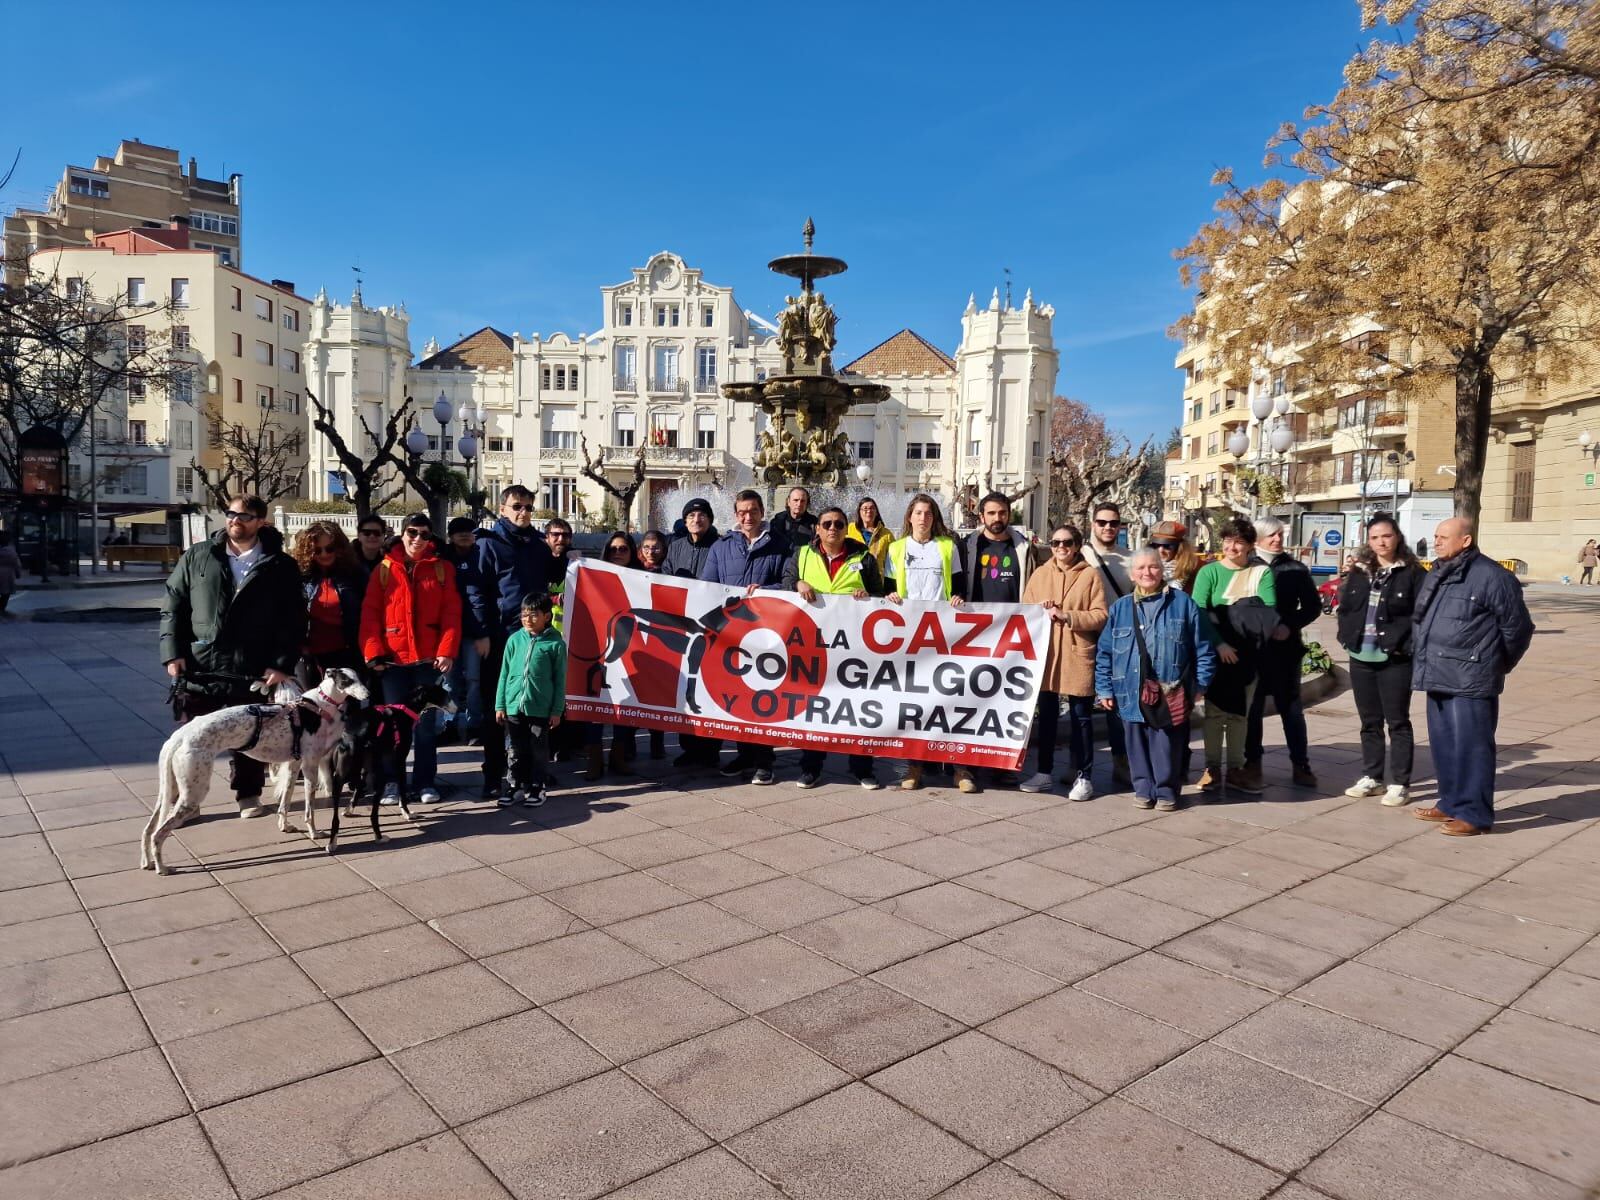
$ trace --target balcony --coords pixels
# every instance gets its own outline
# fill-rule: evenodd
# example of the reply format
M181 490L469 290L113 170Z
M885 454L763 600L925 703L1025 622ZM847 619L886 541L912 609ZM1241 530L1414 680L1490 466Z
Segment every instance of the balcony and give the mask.
M650 391L655 392L679 394L682 390L682 377L674 374L658 376L651 379L649 386Z
M717 390L718 384L717 377L713 376L697 376L695 380L695 392L700 393L709 393L714 394Z
M1547 383L1545 379L1537 377L1531 379L1521 377L1495 381L1492 402L1492 412L1496 415L1535 412L1542 410L1547 404Z
M1404 410L1380 412L1372 420L1369 435L1372 441L1395 439L1403 439L1407 432L1407 415Z
M719 448L701 448L685 446L651 445L642 447L646 466L684 467L702 470L720 469L725 465L726 452ZM605 448L605 465L612 469L628 468L639 457L640 447L633 445L608 444Z
M637 376L632 374L619 374L614 377L613 390L619 392L634 393L637 389Z
M539 451L539 462L576 463L579 459L579 452L578 447L542 446Z

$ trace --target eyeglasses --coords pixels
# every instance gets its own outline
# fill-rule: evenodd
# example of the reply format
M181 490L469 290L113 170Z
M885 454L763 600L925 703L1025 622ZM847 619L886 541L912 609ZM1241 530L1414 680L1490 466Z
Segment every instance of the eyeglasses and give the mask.
M519 512L532 512L535 505L523 503L511 503L507 505L511 510Z
M1163 541L1153 541L1149 543L1153 548L1160 550L1176 550L1178 547L1178 543Z
M358 531L360 536L365 537L381 537L385 531L381 528L363 528Z
M262 518L251 512L239 512L231 510L225 510L223 514L226 521L233 522L240 522L261 520Z
M841 529L845 528L846 523L842 521L833 520L835 521L820 521L817 527L825 529Z
M626 545L620 544L607 547L607 553L612 555L621 554L626 554L630 551Z
M639 547L639 554L661 555L665 553L665 548L658 544L653 543Z
M1051 539L1049 544L1053 548L1074 548L1079 545L1078 541L1071 539Z
M1094 524L1099 527L1119 527L1122 523L1119 519L1105 520L1095 519Z
M335 548L331 545L323 545L314 548L313 554L317 556L336 554Z
M561 530L546 530L546 539L565 540L569 539L571 535L567 531Z
M403 537L410 539L422 538L429 535L431 531L426 529L416 528L408 528L403 531Z

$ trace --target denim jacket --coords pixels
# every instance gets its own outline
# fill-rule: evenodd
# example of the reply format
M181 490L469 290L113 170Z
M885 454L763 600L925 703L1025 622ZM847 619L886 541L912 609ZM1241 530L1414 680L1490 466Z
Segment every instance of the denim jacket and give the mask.
M1184 593L1168 585L1159 598L1141 606L1146 644L1156 676L1165 683L1180 680L1192 671L1192 692L1204 692L1211 682L1217 662L1215 651L1203 630L1199 607ZM1136 598L1130 593L1114 601L1096 650L1096 698L1113 698L1123 721L1144 722L1138 703L1142 674L1134 627Z

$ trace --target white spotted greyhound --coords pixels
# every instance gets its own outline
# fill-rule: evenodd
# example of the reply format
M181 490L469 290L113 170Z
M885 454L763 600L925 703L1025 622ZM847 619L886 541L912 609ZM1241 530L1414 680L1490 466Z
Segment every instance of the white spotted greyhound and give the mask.
M280 688L274 703L235 706L196 718L174 730L159 752L160 777L158 800L142 835L140 867L167 874L160 852L162 842L178 827L198 813L209 789L214 759L223 752L238 752L280 768L276 774L280 831L287 831L287 810L297 774L306 780L305 815L308 835L315 839L314 798L328 757L345 732L344 701L367 701L369 693L354 672L343 668L330 669L316 688L296 697Z

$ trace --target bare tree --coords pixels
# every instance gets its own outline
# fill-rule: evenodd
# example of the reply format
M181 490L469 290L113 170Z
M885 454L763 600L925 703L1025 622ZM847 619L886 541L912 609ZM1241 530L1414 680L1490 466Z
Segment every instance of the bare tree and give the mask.
M348 496L353 504L359 521L376 512L405 492L404 481L397 483L391 461L395 446L402 444L412 400L409 394L384 423L381 437L370 426L358 407L354 411L370 454L364 457L349 446L338 429L333 414L309 389L306 394L315 411L312 426L325 437L342 465Z
M210 428L212 447L221 451L221 465L209 469L194 458L192 466L202 486L220 508L227 508L236 497L257 495L269 504L280 498L298 493L305 469L304 463L295 461L303 457L303 439L299 430L290 430L276 418L276 399L262 408L260 421L249 426L238 424L225 425L219 420L212 421Z
M645 448L640 445L632 465L633 477L629 483L620 486L611 481L604 473L606 448L602 447L598 456L591 456L585 436L580 436L580 444L584 465L580 472L585 477L595 482L608 494L616 500L624 520L631 527L631 507L633 500L645 483Z
M1051 475L1051 521L1087 521L1093 504L1104 499L1125 508L1158 506L1165 470L1153 437L1146 438L1136 449L1127 437L1110 432L1103 418L1081 401L1057 395L1052 412L1051 453L1047 465Z

